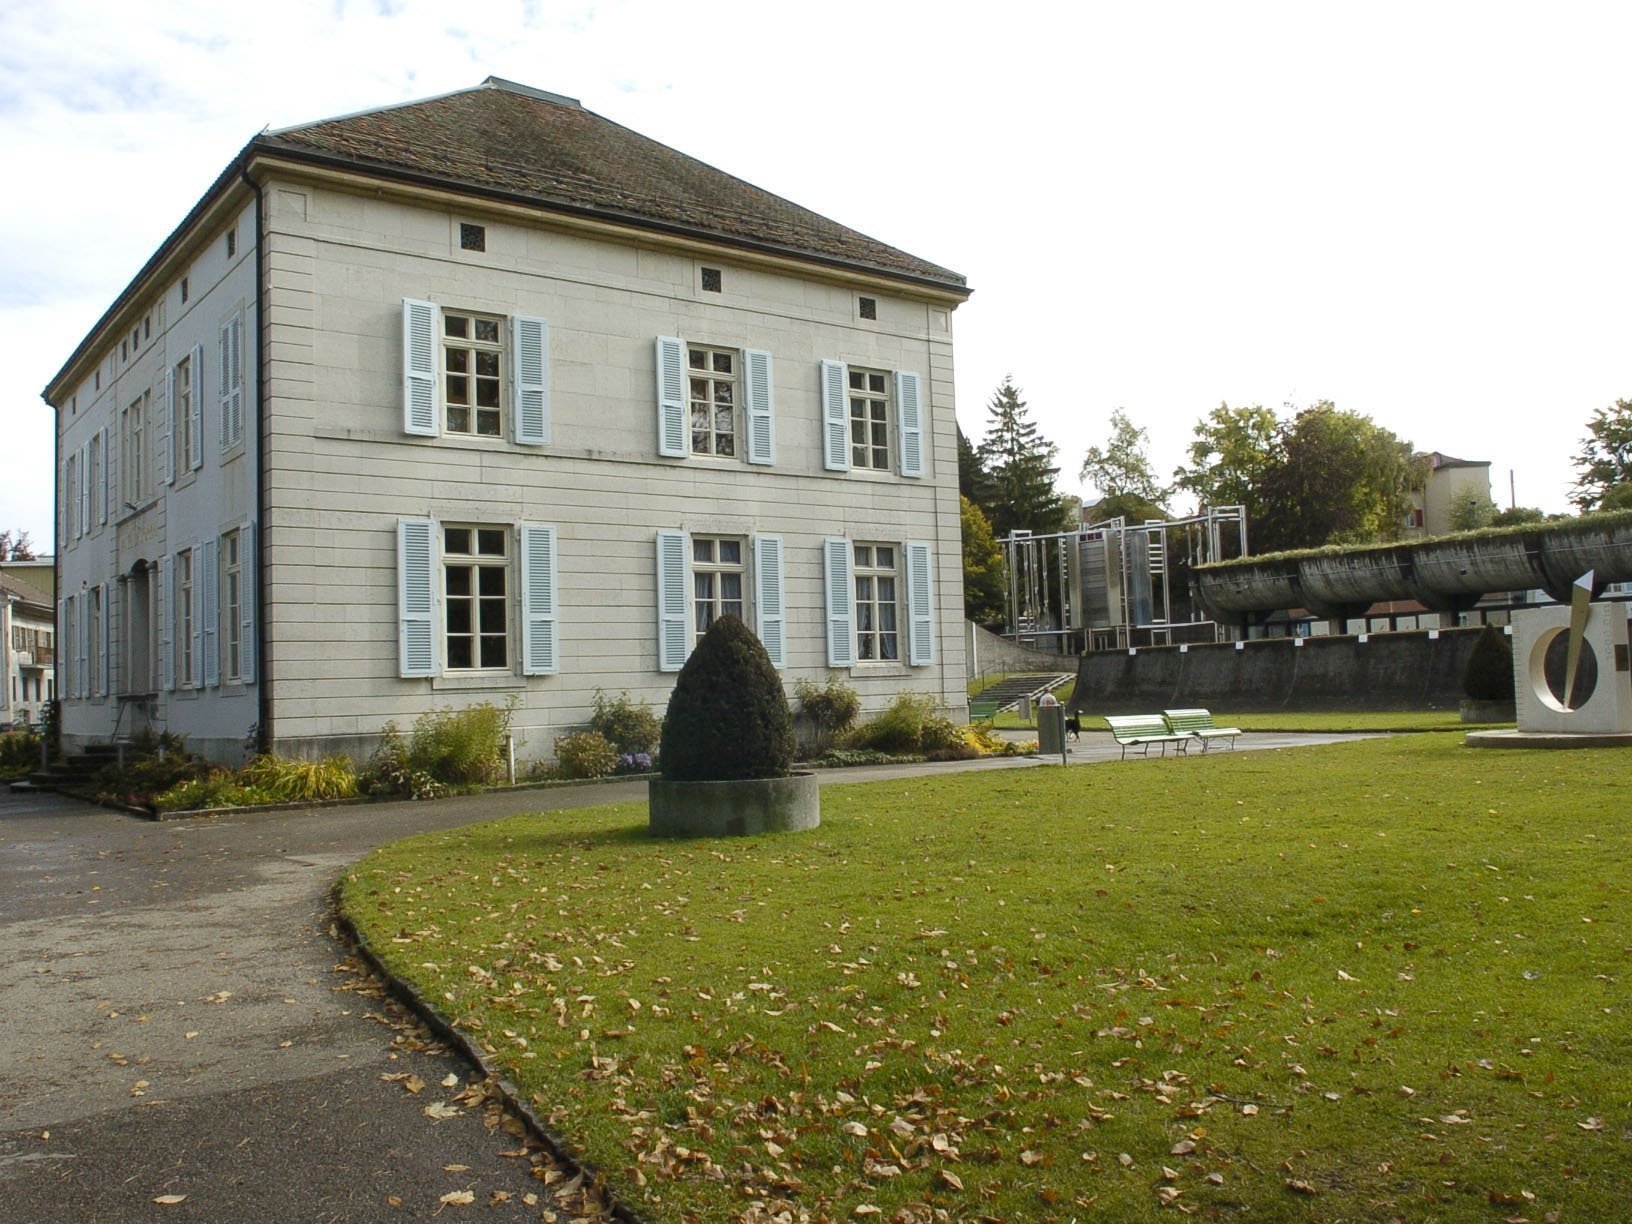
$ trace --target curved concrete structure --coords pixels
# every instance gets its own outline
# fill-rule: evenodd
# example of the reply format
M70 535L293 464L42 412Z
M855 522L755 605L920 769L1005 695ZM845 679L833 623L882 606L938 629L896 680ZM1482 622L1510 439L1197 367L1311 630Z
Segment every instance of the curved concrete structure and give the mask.
M1301 608L1325 618L1356 618L1377 602L1412 599L1435 611L1465 611L1487 593L1539 589L1566 603L1574 581L1592 570L1595 596L1609 583L1632 580L1632 513L1621 512L1516 530L1503 530L1344 551L1325 550L1201 566L1194 571L1199 597L1215 621L1244 625L1273 612Z

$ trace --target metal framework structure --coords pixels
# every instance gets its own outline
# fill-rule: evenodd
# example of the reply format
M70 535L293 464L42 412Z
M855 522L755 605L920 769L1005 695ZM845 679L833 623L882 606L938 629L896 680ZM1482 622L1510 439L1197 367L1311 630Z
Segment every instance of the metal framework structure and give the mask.
M1176 631L1184 631L1184 641L1206 635L1221 641L1225 630L1208 617L1189 589L1186 576L1191 566L1246 555L1248 526L1243 505L1211 508L1189 518L1128 524L1119 516L1069 532L1041 535L1016 530L1004 540L1009 581L1006 637L1060 653L1172 643Z

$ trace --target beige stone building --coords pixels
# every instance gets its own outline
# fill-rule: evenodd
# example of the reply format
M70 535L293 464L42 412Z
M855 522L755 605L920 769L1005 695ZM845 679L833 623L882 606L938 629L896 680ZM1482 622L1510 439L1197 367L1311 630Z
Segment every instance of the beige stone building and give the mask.
M1425 476L1422 489L1412 491L1412 507L1405 531L1406 539L1447 534L1457 529L1451 520L1459 503L1473 497L1485 503L1491 502L1490 462L1460 459L1435 451L1420 457L1425 463Z
M556 736L586 723L597 689L662 704L699 631L715 616L737 612L759 634L786 681L842 676L876 710L903 689L928 693L959 713L965 704L951 313L969 294L959 275L871 239L640 136L557 96L492 78L471 90L256 136L237 156L75 351L45 392L58 415L60 680L65 738L76 744L146 727L185 733L193 746L230 759L253 734L284 753L367 752L385 723L482 701L514 702L518 756L548 759Z

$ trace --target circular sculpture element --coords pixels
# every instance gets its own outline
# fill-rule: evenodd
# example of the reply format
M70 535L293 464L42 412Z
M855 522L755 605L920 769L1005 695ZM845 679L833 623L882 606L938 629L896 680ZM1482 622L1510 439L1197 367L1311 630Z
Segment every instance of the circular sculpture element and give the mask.
M1598 666L1595 652L1590 641L1581 639L1572 691L1565 693L1570 630L1564 626L1542 632L1534 642L1527 663L1527 676L1537 699L1550 709L1562 713L1578 712L1591 698L1596 688L1598 676Z

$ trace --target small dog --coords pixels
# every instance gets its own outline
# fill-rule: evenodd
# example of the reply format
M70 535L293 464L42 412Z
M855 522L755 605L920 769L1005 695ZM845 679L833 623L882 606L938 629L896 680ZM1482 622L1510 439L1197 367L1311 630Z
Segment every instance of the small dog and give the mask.
M1080 717L1076 714L1067 714L1065 720L1065 729L1068 739L1075 741L1080 741Z

